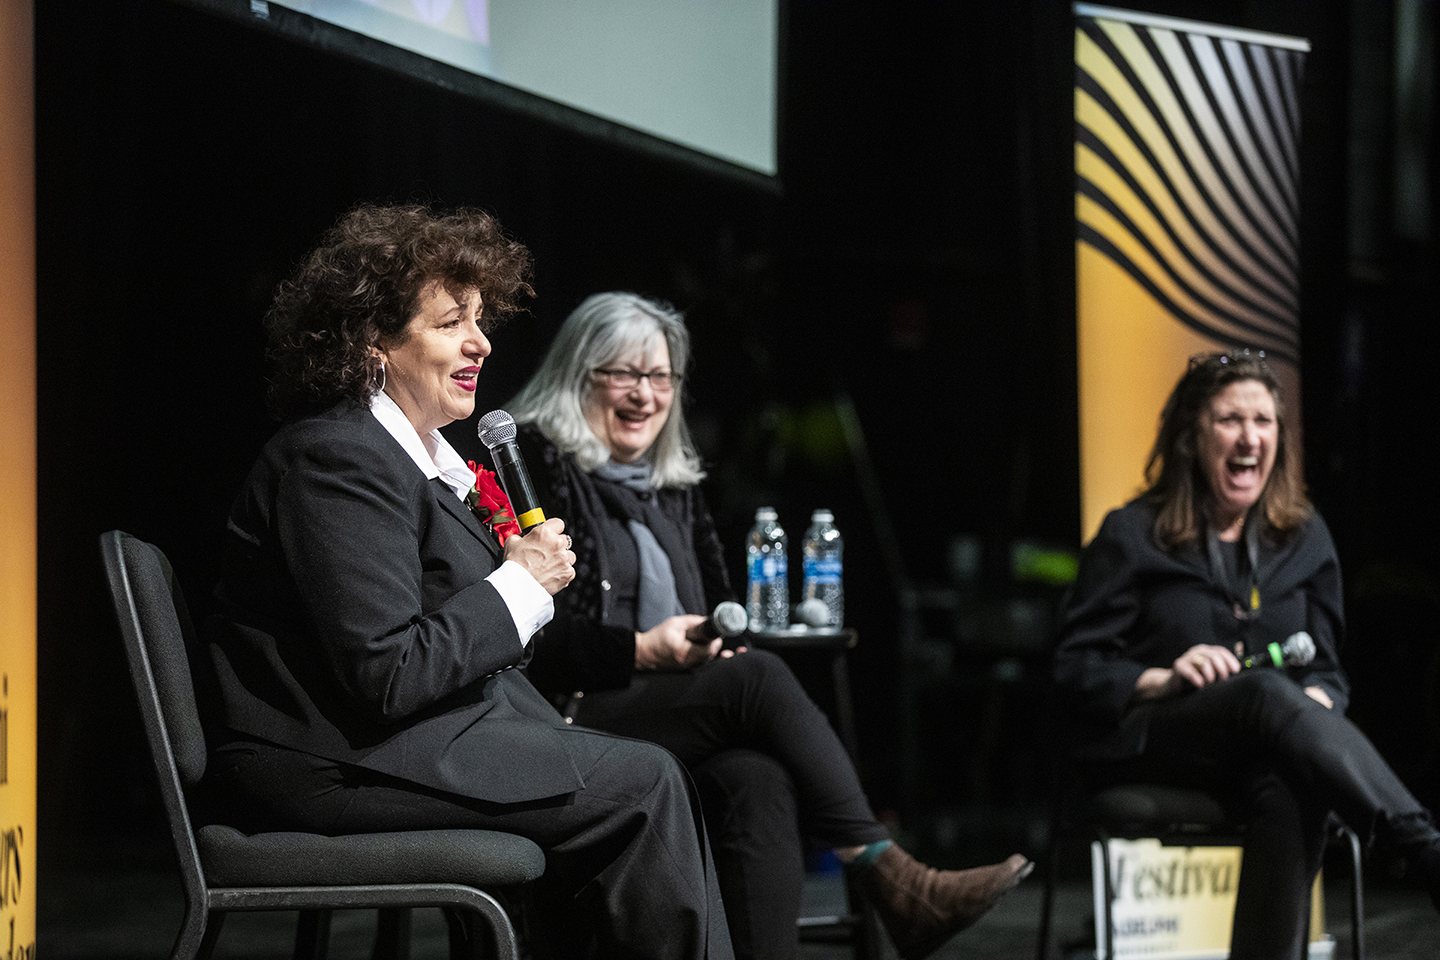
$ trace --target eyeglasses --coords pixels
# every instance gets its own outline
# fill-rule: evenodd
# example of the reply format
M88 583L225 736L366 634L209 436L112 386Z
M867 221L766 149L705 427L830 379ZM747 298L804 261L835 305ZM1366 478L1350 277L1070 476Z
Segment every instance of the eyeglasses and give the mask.
M618 389L631 389L637 386L642 379L648 379L652 389L657 393L668 393L675 389L683 379L681 374L659 370L646 373L632 369L613 369L597 368L593 372L610 387Z
M1226 352L1204 353L1195 354L1189 357L1187 370L1191 370L1208 364L1221 365L1250 360L1256 361L1262 366L1266 366L1266 355L1264 350L1258 350L1253 352L1248 348L1242 348Z

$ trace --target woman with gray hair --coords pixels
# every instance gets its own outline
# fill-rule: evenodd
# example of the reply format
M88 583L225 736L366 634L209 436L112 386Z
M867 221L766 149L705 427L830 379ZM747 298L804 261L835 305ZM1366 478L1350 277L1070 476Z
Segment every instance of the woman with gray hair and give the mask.
M1031 863L1018 854L1003 863L960 871L938 871L920 864L893 844L870 808L849 757L825 718L782 660L764 651L722 651L721 640L693 644L685 635L717 602L733 598L718 536L698 484L704 474L680 409L690 342L682 317L669 307L630 293L604 293L587 298L567 319L535 375L508 408L521 427L521 444L546 513L564 518L574 539L576 580L556 600L555 616L537 645L528 672L539 688L564 704L575 723L664 745L687 766L699 787L734 945L740 957L795 957L803 869L801 836L833 848L874 903L902 958L922 958L981 916L1030 871Z

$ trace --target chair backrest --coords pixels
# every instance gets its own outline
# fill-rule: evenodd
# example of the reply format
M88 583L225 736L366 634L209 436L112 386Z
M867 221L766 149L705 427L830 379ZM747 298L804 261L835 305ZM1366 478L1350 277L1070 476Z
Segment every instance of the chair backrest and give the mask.
M185 883L204 883L185 796L185 788L195 786L205 773L207 750L197 708L189 656L196 640L183 595L167 558L158 548L117 530L102 534L99 544L144 726Z

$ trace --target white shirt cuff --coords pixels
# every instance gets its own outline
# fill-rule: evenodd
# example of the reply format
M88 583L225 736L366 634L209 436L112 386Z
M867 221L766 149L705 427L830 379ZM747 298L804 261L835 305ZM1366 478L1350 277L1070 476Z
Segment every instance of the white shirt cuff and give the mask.
M486 578L495 588L509 609L521 640L522 648L529 643L534 634L554 618L553 599L525 568L513 561L505 561Z

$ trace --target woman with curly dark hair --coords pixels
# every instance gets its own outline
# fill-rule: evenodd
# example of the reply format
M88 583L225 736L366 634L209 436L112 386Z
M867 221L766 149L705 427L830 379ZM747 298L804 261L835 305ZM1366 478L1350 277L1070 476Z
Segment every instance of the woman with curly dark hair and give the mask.
M335 225L294 276L280 286L266 319L275 374L270 391L271 412L284 421L327 408L343 397L363 403L379 381L383 358L376 348L384 340L399 340L432 285L437 284L453 297L472 291L482 304L481 327L487 331L517 308L518 297L534 293L528 283L530 256L525 247L504 235L497 221L481 211L463 210L437 217L420 206L360 206Z
M568 726L519 671L535 634L554 614L552 597L572 580L574 557L561 519L550 519L524 536L510 535L494 514L468 507L478 478L437 430L473 413L478 375L491 348L486 332L529 291L529 253L484 212L463 209L440 217L419 206L364 206L343 217L280 290L267 318L273 362L272 407L287 423L263 449L230 513L218 597L225 611L209 635L221 696L207 739L214 745L206 779L221 819L243 829L295 829L327 834L430 828L489 828L528 836L546 851L546 871L535 897L547 921L536 925L554 956L732 957L697 800L678 762L661 748Z
M1262 356L1244 352L1196 356L1167 403L1147 470L1149 490L1109 516L1083 554L1078 579L1063 621L1054 670L1088 769L1097 782L1160 782L1205 788L1216 794L1248 828L1229 955L1236 960L1299 960L1305 953L1312 880L1320 865L1326 819L1332 810L1358 833L1406 860L1440 906L1440 838L1427 812L1344 714L1349 688L1337 656L1343 628L1340 568L1328 530L1305 497L1298 454L1283 421L1279 383ZM1287 664L1276 654L1287 640L1313 649L1313 660ZM1242 669L1242 659L1274 663L1271 669Z

